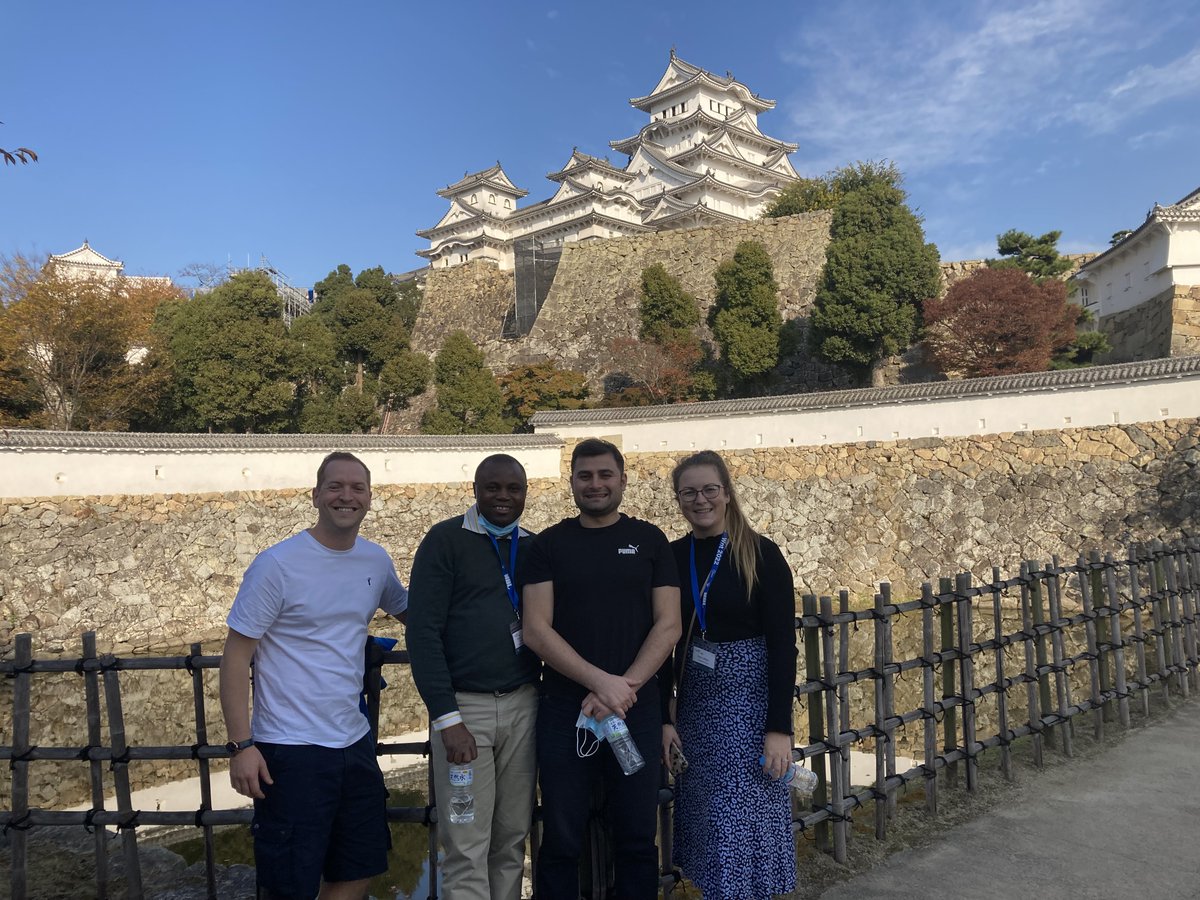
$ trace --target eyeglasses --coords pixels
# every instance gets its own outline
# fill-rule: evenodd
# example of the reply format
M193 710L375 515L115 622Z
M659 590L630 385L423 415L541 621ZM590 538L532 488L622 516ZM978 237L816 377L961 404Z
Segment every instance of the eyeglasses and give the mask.
M680 502L685 503L690 503L695 501L698 495L702 495L706 499L711 500L716 498L722 492L722 485L718 484L708 484L699 489L687 488L677 491L676 495Z

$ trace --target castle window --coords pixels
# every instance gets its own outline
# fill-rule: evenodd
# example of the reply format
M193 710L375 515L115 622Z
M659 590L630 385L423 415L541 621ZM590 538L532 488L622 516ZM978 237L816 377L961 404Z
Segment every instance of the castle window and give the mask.
M685 100L681 105L681 112L686 113L687 111L687 103Z
M496 205L496 197L494 193L489 195L489 201L488 201L490 205Z
M507 209L511 209L511 200L507 198L505 198L504 203L504 208Z
M476 194L472 194L470 199L470 203L473 205L477 205L478 201L477 196Z
M1081 284L1078 289L1078 293L1080 301L1080 305L1084 307L1090 306L1094 301L1090 300L1088 288L1086 284Z

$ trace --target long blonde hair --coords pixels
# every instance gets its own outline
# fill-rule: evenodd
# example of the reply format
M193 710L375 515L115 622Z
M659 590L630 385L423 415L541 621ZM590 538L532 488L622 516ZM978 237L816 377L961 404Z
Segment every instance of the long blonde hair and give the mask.
M710 466L715 468L727 498L725 525L729 537L732 562L746 585L748 602L758 581L757 569L759 554L758 534L753 530L741 507L725 462L719 454L710 450L703 450L686 457L678 462L672 472L673 489L678 493L681 476L686 470L701 466Z

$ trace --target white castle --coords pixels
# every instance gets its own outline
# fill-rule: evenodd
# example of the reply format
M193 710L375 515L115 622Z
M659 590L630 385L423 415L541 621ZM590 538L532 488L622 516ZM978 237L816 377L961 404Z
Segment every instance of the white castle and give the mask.
M550 248L568 242L610 238L648 232L699 227L756 218L797 174L788 157L798 146L766 135L758 127L758 114L774 108L775 101L761 98L730 74L720 77L679 59L672 48L667 69L649 95L629 100L631 105L648 113L650 121L634 136L610 142L611 148L630 157L623 169L575 149L564 167L546 177L559 185L552 198L520 208L517 202L528 194L509 179L500 164L467 176L436 193L450 201L450 208L434 227L416 232L430 241L429 249L417 251L434 267L448 267L479 259L491 261L502 269L513 269L517 241Z

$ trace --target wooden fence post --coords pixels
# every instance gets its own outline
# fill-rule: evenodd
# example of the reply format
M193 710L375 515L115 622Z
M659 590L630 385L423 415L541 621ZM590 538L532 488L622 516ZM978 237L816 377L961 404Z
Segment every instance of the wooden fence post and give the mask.
M885 662L884 607L884 599L882 594L877 593L874 598L873 656L874 670L872 678L874 698L874 720L878 730L875 737L875 762L874 811L876 840L885 840L888 815L888 808L886 788L887 772L886 748L891 738L885 724L884 684L886 677L884 673Z
M891 583L883 582L880 586L883 603L883 633L884 639L883 686L884 721L889 723L886 730L887 740L885 747L886 767L886 776L891 777L896 774L896 737L893 722L895 715L895 676L888 671L894 663L894 621L895 611L891 609L892 604ZM897 794L892 790L888 795L887 805L889 820L896 816Z
M100 747L102 743L102 723L99 696L99 677L95 669L85 666L83 672L87 722L87 738L89 747ZM94 826L93 832L98 900L106 900L108 893L108 832L104 826ZM92 809L103 810L105 805L105 796L102 761L92 758L89 763ZM83 655L82 659L85 664L98 659L95 631L88 631L82 637Z
M1073 735L1072 718L1069 711L1072 704L1069 679L1066 668L1063 632L1065 627L1061 616L1060 574L1059 558L1053 555L1046 582L1049 605L1049 621L1052 628L1052 646L1058 709L1061 725L1060 731L1064 755L1073 757Z
M1129 706L1124 635L1121 619L1121 603L1116 581L1116 564L1113 554L1109 551L1104 558L1104 581L1107 598L1106 608L1108 613L1113 647L1114 677L1118 700L1117 704L1119 721L1123 727L1128 728L1131 722Z
M1021 583L1020 587L1021 625L1023 633L1024 667L1028 719L1033 730L1032 738L1033 763L1040 769L1043 765L1043 747L1045 726L1042 709L1039 705L1039 680L1036 669L1036 643L1033 627L1031 604L1031 592L1028 580L1030 576L1030 562L1022 562L1020 568Z
M924 714L923 720L926 809L930 815L936 815L938 802L936 757L937 753L937 722L935 704L935 675L932 660L935 653L934 644L934 607L936 603L930 582L924 582L922 586L922 683Z
M1004 647L1002 643L1004 632L1002 609L1002 593L999 567L992 567L992 592L994 637L996 644L994 654L998 712L998 728L1001 739L1001 768L1005 779L1011 781L1013 777L1010 728L1008 722L1007 684L1004 660Z
M198 746L208 745L208 741L205 702L203 670L190 663L188 667L191 674L195 722ZM215 869L215 852L212 826L205 824L202 828L204 852L207 896L209 900L218 900L216 888ZM210 764L208 758L198 757L197 762L201 801L200 808L202 812L212 809L212 798ZM200 643L191 643L189 660L202 656L202 647Z
M11 783L14 826L11 830L11 900L27 900L27 823L21 820L29 813L28 796L28 759L22 758L31 751L30 734L32 646L29 632L16 635L14 659L16 668L13 696L13 748L11 762Z
M1163 591L1163 584L1161 568L1153 543L1147 547L1146 553L1150 592L1150 603L1154 633L1158 671L1161 682L1164 703L1170 703L1170 681L1172 677L1170 665L1170 642L1168 638Z
M126 753L127 747L117 661L113 656L106 654L101 660L105 697L109 721L109 730L113 757L111 763L116 794L118 812L126 814L127 821L133 818L130 781ZM135 822L120 826L126 884L126 895L133 900L141 900L143 894Z
M1104 709L1100 701L1101 691L1100 663L1097 646L1096 614L1091 594L1093 579L1087 562L1082 555L1077 558L1077 564L1085 627L1091 703L1094 723L1094 736L1098 741L1104 739Z
M832 687L836 682L839 673L835 670L833 641L834 630L829 621L832 617L832 598L824 595L820 600L820 613L824 622L820 629L824 680L827 686L823 693L830 737L836 740L837 746L841 748L841 736L846 724L839 720L837 699ZM829 785L830 809L833 820L833 849L835 861L844 864L847 860L847 842L849 831L849 823L847 818L845 797L849 790L849 783L843 781L843 767L839 764L830 767L831 780ZM818 790L825 786L825 779L822 775Z
M1171 641L1172 655L1177 675L1176 682L1182 697L1186 700L1190 694L1190 674L1187 667L1188 655L1186 651L1186 627L1181 609L1181 594L1179 589L1174 557L1160 542L1158 546L1161 556L1167 590L1171 627Z
M833 695L833 680L826 680L826 686L815 699L811 693L807 702L808 722L808 740L809 744L825 741L831 746L838 739L840 726L836 727L834 721L830 720L828 733L826 733L823 705L830 709L831 703L825 694ZM806 678L810 682L822 682L822 642L827 626L823 624L817 629L804 629L803 636ZM820 779L813 799L816 806L823 806L826 802L829 770L826 764L827 754L822 754L812 759L813 770ZM828 849L830 841L829 826L826 821L816 825L814 837L818 849ZM802 599L802 612L804 616L817 616L817 601L814 595L804 595ZM832 660L827 658L825 665L826 670L830 667Z
M1146 662L1146 637L1143 623L1144 605L1140 593L1141 582L1140 561L1140 547L1135 544L1130 549L1127 564L1130 586L1130 605L1133 611L1133 638L1135 645L1135 654L1136 674L1139 685L1143 717L1148 717L1150 712L1150 695Z
M1182 544L1176 551L1174 556L1183 615L1185 623L1184 631L1187 662L1194 688L1200 691L1200 656L1198 652L1197 624L1196 620L1197 606L1187 546Z
M941 577L939 581L939 598L940 638L942 657L942 699L952 701L956 698L956 670L958 661L953 652L955 648L955 603L953 597L953 583L949 577ZM943 711L943 752L948 754L957 748L957 706L949 705ZM951 787L957 786L958 765L956 761L948 764L946 768L946 783Z
M1089 553L1088 571L1091 600L1095 614L1096 646L1100 692L1106 695L1111 691L1112 683L1108 667L1111 660L1111 647L1110 622L1107 610L1107 598L1104 590L1102 560L1099 550L1094 549ZM1111 700L1104 700L1103 705L1103 717L1105 721L1114 721L1114 707Z
M971 574L967 572L956 576L956 603L959 607L958 630L963 702L963 745L966 756L966 780L968 792L976 790L978 782L978 749L976 739L976 700L974 682L974 661L971 652L973 640L973 610L969 594L971 586Z
M849 657L850 647L850 623L845 619L839 623L835 640L837 651L837 672L847 672L850 667ZM850 689L849 683L839 683L837 687L839 733L848 727L851 718L849 693ZM852 774L850 749L847 744L842 743L840 747L840 760L843 770L842 787L848 790L852 784ZM842 588L839 592L839 613L847 619L850 608L848 590Z
M1039 677L1039 687L1040 709L1043 716L1048 715L1053 708L1050 673L1046 671L1050 657L1047 648L1047 635L1039 630L1035 640L1037 670L1042 673ZM1028 574L1033 580L1030 587L1032 620L1035 630L1041 629L1046 623L1046 611L1043 579L1045 575L1041 561L1027 561ZM1047 724L1043 731L1045 747L1054 747L1057 728Z

